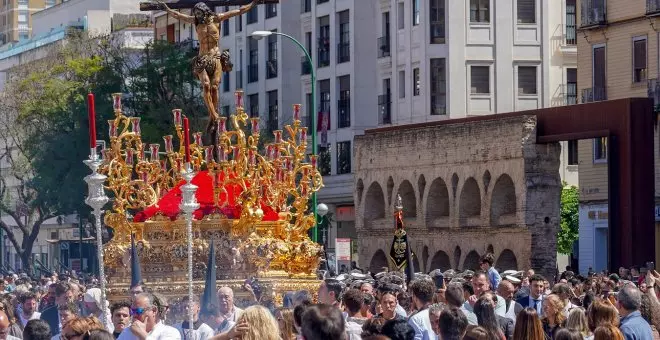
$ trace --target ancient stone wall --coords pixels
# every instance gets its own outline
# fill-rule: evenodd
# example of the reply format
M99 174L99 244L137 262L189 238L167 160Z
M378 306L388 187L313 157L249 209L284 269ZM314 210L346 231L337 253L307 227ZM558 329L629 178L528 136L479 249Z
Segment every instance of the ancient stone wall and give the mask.
M556 233L559 223L559 201L561 186L559 174L559 143L536 144L536 116L501 118L494 117L489 120L443 124L434 126L371 132L355 138L356 181L355 185L356 225L360 247L360 266L377 272L386 265L392 239L394 204L397 194L401 195L404 207L404 218L413 250L416 254L417 270L427 272L437 268L478 269L478 257L488 251L495 253L498 270L534 268L545 275L553 275L556 268Z

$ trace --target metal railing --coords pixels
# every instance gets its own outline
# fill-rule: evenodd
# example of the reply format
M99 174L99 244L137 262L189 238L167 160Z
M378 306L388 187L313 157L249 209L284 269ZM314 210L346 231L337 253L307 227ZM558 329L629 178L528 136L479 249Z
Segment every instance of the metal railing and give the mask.
M351 123L350 116L350 99L341 99L337 101L338 109L338 128L345 128L350 127Z
M329 38L319 38L318 41L318 45L317 52L318 56L317 61L317 66L320 67L325 67L330 65L330 47Z
M388 57L390 56L390 38L389 36L386 36L378 38L378 56L379 58Z
M391 109L391 94L378 95L379 117L379 125L387 124L392 124Z
M594 88L587 88L583 89L581 95L582 99L581 103L588 103L607 100L607 93L606 88L602 87L596 87Z
M605 25L607 22L606 7L606 0L583 0L581 3L581 23L580 27L585 28L587 27Z
M564 101L564 105L573 105L578 103L578 97L577 84L575 83L569 83L567 84L563 84L562 87L562 92Z
M342 42L337 45L338 50L337 51L337 63L341 63L350 61L350 43L346 42Z
M276 78L278 75L278 66L277 59L271 59L266 61L266 77L267 79Z
M301 57L301 74L303 75L307 75L311 74L312 64L311 66L308 59L306 56L302 56L304 57Z
M646 3L646 14L649 15L660 15L660 0L647 0Z
M432 94L430 103L431 109L431 115L445 115L446 113L446 96L447 95L444 94L440 95L433 95Z

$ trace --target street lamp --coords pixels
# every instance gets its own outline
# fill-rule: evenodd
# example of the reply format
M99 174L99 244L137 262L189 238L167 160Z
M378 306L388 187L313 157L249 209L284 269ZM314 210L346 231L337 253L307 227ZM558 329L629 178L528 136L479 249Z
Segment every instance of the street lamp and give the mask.
M323 203L319 203L316 207L317 214L320 219L321 220L316 220L316 225L321 224L326 214L328 213L329 209L327 205ZM323 230L323 237L322 242L326 247L327 245L327 235L328 231L326 227Z
M268 31L255 31L251 33L251 37L258 40L273 35L277 35L285 37L294 42L304 53L310 65L312 101L312 129L311 133L312 139L312 155L317 155L317 119L316 100L317 102L316 93L316 75L311 56L305 47L297 40L293 37L284 33ZM317 208L317 197L316 192L312 192L312 208L315 218L315 222L317 221L319 216L321 217L327 213L327 206L324 204L320 204ZM317 223L315 223L312 232L312 240L317 243ZM322 216L318 210L321 205L325 206L325 212Z

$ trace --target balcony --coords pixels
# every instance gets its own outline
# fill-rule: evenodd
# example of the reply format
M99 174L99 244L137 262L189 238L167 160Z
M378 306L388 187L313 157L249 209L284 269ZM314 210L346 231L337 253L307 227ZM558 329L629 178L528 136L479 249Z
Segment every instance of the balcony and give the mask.
M378 38L378 47L379 51L378 52L378 56L379 58L390 57L390 37L388 36L384 36L386 37L382 37Z
M378 96L379 116L379 125L390 124L392 123L391 114L391 96L388 92L388 94L380 95Z
M277 59L271 59L266 61L266 77L267 79L276 78L278 75L278 66Z
M241 70L237 70L236 73L236 89L242 89L243 87L243 71Z
M660 16L660 0L646 0L646 15L649 16Z
M330 65L330 46L329 39L327 38L319 38L318 41L318 47L317 52L318 56L317 61L317 66L320 67L325 67Z
M593 88L589 88L583 89L581 94L582 96L582 103L588 103L602 101L607 100L607 93L606 88L602 87L597 87Z
M562 85L563 103L565 105L574 105L578 103L577 92L577 84L575 83L568 83L570 84L566 84Z
M258 75L258 65L254 64L253 65L249 65L247 66L248 70L248 83L250 83L257 82L259 78Z
M311 74L312 66L309 62L308 58L305 56L304 55L301 59L301 74L303 75L307 75Z
M351 123L350 118L350 99L342 99L337 101L338 109L338 128L345 128L350 127Z
M583 0L581 3L581 28L594 28L606 25L607 24L606 5L606 0Z
M343 42L338 44L337 49L338 47L337 53L337 63L342 63L350 61L350 43L346 42Z
M648 82L648 97L652 99L653 99L654 108L654 112L660 112L660 80L656 79L649 79Z

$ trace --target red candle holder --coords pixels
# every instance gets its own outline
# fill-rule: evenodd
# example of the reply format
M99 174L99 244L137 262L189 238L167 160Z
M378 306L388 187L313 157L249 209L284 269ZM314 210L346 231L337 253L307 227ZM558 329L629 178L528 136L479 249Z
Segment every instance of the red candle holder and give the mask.
M316 155L310 155L310 162L312 166L313 169L315 169L317 168L318 160L318 156Z
M202 133L200 132L196 132L193 134L194 142L199 146L203 146L202 137Z
M113 110L116 112L121 112L122 108L122 94L120 93L114 93L112 94L113 102Z
M294 104L293 107L293 118L294 122L296 121L300 121L300 112L301 104Z
M245 93L241 90L236 90L235 93L235 104L236 108L242 108L243 106L243 95Z
M117 127L115 120L108 120L109 130L109 135L112 139L112 137L117 137L118 130Z
M305 144L307 139L307 127L301 127L300 130L300 144Z
M136 135L140 135L141 133L140 123L141 119L140 117L132 117L131 120L132 132L136 134Z
M138 152L138 158L140 162L146 161L145 160L145 155L144 148L141 148Z
M280 130L275 130L274 132L273 130L274 138L274 143L277 144L282 143L282 131Z
M133 165L134 161L134 153L132 149L126 149L126 151L125 160L127 165Z
M214 146L212 145L210 146L208 146L204 147L205 158L207 165L213 163L214 160L213 157Z
M222 162L226 162L227 160L227 154L225 145L219 145L218 150L217 148L218 160Z
M260 133L260 126L259 121L260 123L260 118L256 117L252 117L254 118L251 118L251 131L252 135L259 135Z
M220 117L216 122L216 131L223 133L227 131L226 125L227 119L226 117Z
M248 157L250 165L254 166L255 164L256 166L256 158L255 151L253 149L249 149L248 153Z
M159 149L160 145L158 144L150 144L151 161L158 161L159 159Z
M165 149L166 153L170 153L173 152L173 144L172 140L173 136L171 135L165 135L167 136L163 136L163 137L165 144Z
M183 120L182 114L182 110L180 109L173 109L172 112L175 126L179 128L182 124L182 118Z

